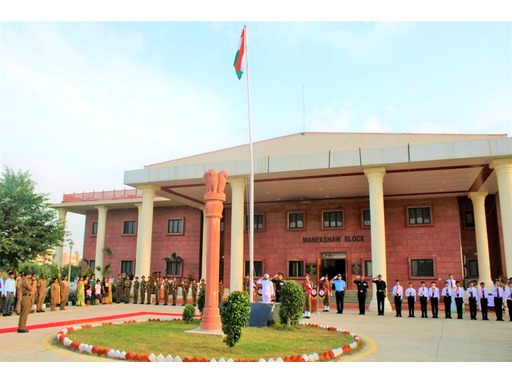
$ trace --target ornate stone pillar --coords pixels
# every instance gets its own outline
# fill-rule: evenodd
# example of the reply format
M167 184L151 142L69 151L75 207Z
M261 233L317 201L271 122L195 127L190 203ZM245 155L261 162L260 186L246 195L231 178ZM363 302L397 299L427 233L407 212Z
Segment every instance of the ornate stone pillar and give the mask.
M135 276L150 276L151 262L152 229L153 221L154 195L156 189L152 186L146 186L142 188L143 194L143 199L142 204L139 208L139 215L137 233L136 263L135 272Z
M509 234L512 234L512 158L501 158L492 160L489 166L494 169L496 173L498 182L498 189L501 219L505 256L505 261L506 271L504 271L505 276L512 276L512 236Z
M202 225L203 228L202 233L202 245L201 264L201 273L200 278L206 278L206 270L207 250L207 246L206 248L207 240L207 231L208 233L207 225L207 221L205 215L205 207L202 207L201 210L203 216Z
M474 218L475 222L475 233L477 249L477 255L479 276L479 280L485 282L487 287L492 287L493 285L490 268L490 256L488 242L488 238L485 208L485 199L487 195L487 192L471 192L469 195L473 205Z
M104 263L103 257L104 253L103 250L105 246L106 222L108 208L104 206L97 206L98 214L98 223L96 240L95 259L95 267L104 268ZM102 279L103 277L102 272L95 270L96 278Z
M231 216L231 257L230 261L231 265L230 280L230 292L235 291L243 291L244 245L244 200L245 178L241 177L237 177L235 178L230 178L228 181L231 187L232 193Z
M364 172L367 177L369 185L370 214L371 218L371 241L372 271L374 276L378 275L382 275L382 280L386 281L388 293L391 285L387 278L387 269L385 227L384 200L383 191L383 181L386 171L384 167L376 167L374 168L365 168ZM377 302L375 285L372 282L373 287L372 292L372 299L369 308L370 311L377 311ZM389 312L392 308L386 296L384 304L385 306L385 312Z
M205 218L207 222L207 240L205 245L207 250L206 271L205 306L201 321L200 330L215 333L222 333L222 326L220 317L218 289L219 291L219 272L220 250L220 220L222 217L223 203L226 197L224 191L226 183L227 174L224 170L217 174L216 170L211 169L204 174L207 191L204 195L205 205Z

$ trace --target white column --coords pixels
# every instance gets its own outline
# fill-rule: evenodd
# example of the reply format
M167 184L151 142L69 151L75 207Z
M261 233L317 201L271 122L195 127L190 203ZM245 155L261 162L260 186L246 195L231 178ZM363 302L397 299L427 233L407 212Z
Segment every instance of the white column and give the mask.
M245 178L241 177L237 177L228 179L232 191L231 200L231 256L230 263L231 267L230 272L230 292L237 291L243 291L243 285L244 237L244 202Z
M104 253L106 229L106 220L108 208L104 206L97 206L98 214L98 222L96 239L95 260L95 267L99 267L103 270L104 264L103 257ZM102 271L95 270L96 277L102 280L103 276Z
M151 268L151 256L152 234L153 218L154 198L155 188L151 186L146 186L142 188L143 193L142 204L139 209L139 213L137 233L137 240L136 261L135 276L150 276Z
M490 263L490 255L488 243L488 238L485 208L485 199L487 195L487 192L470 192L469 195L473 205L473 209L475 224L475 232L477 251L477 255L479 276L479 280L485 282L487 287L492 287L493 284L491 276Z
M388 284L388 293L391 285L387 279L386 250L385 223L383 185L383 181L386 171L384 167L377 167L373 168L367 168L363 171L367 177L369 185L370 214L371 220L371 241L372 271L374 276L381 274L383 280ZM377 302L375 285L372 282L373 287L372 292L372 299L369 308L370 311L377 311ZM391 306L386 296L384 304L386 313L391 310Z
M205 216L205 212L204 205L201 209L203 217L202 232L202 245L201 266L201 274L200 278L205 278L206 280L206 265L207 245L206 246L207 239L207 233L208 229L207 222Z
M491 161L490 166L496 172L498 183L498 190L500 207L501 219L505 256L505 263L506 271L504 271L505 276L512 276L512 193L512 158L503 158L501 159L495 159Z
M54 261L56 265L60 268L62 267L63 255L63 246L61 245L56 247ZM63 225L65 226L66 221L67 211L65 208L57 208L59 222ZM62 239L62 240L64 244L65 238Z

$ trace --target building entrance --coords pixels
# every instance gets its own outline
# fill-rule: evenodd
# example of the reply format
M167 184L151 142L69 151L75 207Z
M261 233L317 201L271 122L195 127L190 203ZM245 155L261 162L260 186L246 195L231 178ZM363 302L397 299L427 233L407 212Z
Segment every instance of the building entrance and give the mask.
M345 280L346 278L346 252L329 252L327 253L322 253L320 263L320 276L328 275L329 280L332 280L337 274L341 274Z

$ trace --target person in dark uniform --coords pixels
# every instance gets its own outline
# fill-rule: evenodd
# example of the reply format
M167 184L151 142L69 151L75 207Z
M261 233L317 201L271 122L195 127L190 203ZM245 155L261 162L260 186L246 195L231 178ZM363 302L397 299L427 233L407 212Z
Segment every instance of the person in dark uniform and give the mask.
M427 309L427 305L429 298L429 290L426 286L426 285L425 281L421 281L420 286L418 290L418 296L420 300L421 313L422 313L421 317L424 318L428 318Z
M357 288L357 293L359 308L359 315L365 315L365 309L367 293L368 288L368 284L361 275L359 275L353 280L354 284L356 284Z
M479 297L482 316L482 320L489 320L488 317L488 301L489 293L487 289L484 282L480 282Z
M408 310L408 317L412 317L413 318L415 317L414 312L414 308L416 300L416 291L413 287L413 283L409 281L409 286L405 291L405 297L407 298Z
M502 285L498 279L496 279L494 287L493 286L492 291L494 299L494 307L497 321L504 321L503 318L503 302L504 290L502 287Z
M445 286L442 290L442 293L444 305L445 315L445 319L451 319L451 310L452 296L453 292L449 282L447 282L449 281L445 282Z
M438 318L438 314L439 294L439 288L437 288L435 280L431 282L431 287L429 290L429 296L431 304L432 313L432 317L434 318Z
M133 303L136 304L137 304L138 300L140 284L139 279L137 276L134 278L133 285Z
M21 296L21 302L19 320L17 333L26 333L30 332L26 329L26 325L28 318L32 305L33 300L33 296L35 293L35 288L33 287L32 272L31 270L26 270L24 273L25 278L22 281L20 286Z
M396 313L396 317L402 317L401 313L402 301L404 292L399 280L397 279L394 286L393 285L392 291L394 298L395 309Z
M469 305L470 317L471 320L477 320L477 303L478 293L473 281L470 281L469 286L467 289L467 293Z
M453 289L455 302L457 313L457 319L463 319L464 298L464 289L460 286L460 281L456 281L456 286L454 290Z
M284 277L282 273L280 272L273 276L271 280L275 287L275 298L276 302L280 302L280 290L284 284L285 282L283 278Z
M378 275L377 277L373 279L373 282L376 286L377 294L376 292L378 311L378 315L384 316L384 301L386 294L386 282L383 280L381 275Z

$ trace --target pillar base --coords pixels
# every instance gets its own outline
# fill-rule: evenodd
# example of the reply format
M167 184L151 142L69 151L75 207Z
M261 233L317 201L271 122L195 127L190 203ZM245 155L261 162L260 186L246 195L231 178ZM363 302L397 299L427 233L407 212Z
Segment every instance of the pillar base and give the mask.
M201 320L200 328L202 331L215 332L222 332L222 326L220 316L220 308L204 308L203 313Z

